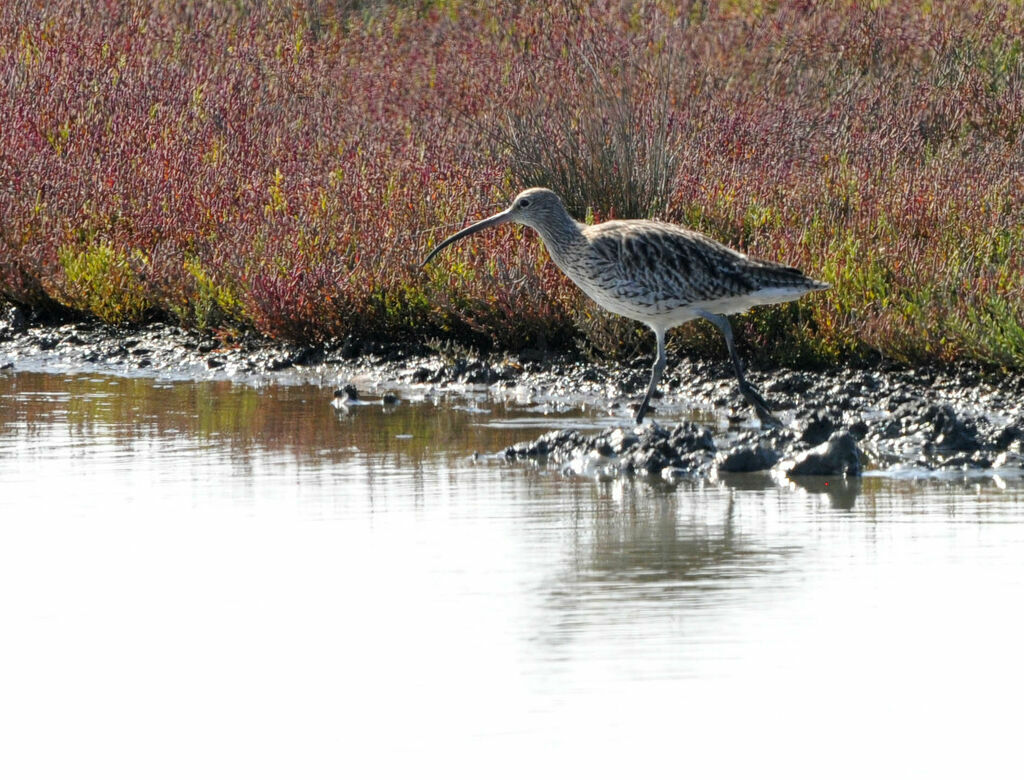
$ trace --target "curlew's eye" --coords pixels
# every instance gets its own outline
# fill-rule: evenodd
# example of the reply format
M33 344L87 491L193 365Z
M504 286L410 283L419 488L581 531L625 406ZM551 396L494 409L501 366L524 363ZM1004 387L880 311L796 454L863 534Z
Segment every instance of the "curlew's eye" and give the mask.
M522 208L528 208L531 202L527 199L521 199L519 202L519 207Z

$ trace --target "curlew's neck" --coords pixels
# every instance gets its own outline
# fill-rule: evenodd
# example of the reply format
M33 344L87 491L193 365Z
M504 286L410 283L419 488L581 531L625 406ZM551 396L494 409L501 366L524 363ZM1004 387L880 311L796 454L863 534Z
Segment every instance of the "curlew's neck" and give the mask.
M564 270L574 265L578 258L582 258L588 245L582 231L583 225L572 218L563 208L558 213L546 215L543 224L534 225L553 261Z

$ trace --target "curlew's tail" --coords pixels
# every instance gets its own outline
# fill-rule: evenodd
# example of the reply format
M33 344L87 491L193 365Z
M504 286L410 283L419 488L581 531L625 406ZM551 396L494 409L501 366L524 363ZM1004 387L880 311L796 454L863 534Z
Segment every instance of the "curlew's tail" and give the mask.
M746 259L738 265L756 293L768 295L776 291L781 295L786 290L791 297L780 298L778 302L795 299L806 293L830 288L831 284L811 278L799 269L770 262Z

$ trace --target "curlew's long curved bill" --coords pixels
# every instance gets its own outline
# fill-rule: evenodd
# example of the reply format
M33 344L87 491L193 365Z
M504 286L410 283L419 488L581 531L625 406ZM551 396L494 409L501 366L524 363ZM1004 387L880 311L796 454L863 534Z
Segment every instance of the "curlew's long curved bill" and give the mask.
M462 238L466 237L486 228L498 225L510 221L512 214L511 208L499 213L471 225L447 238L435 247L428 255L424 261L420 264L420 268L424 267L440 252L448 246Z

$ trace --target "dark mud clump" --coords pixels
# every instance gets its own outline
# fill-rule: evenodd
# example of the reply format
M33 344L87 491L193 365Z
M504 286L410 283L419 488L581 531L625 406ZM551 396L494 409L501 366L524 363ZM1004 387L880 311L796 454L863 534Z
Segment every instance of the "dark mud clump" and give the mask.
M535 460L560 466L563 472L592 476L657 476L671 481L691 477L707 477L719 472L749 472L767 470L780 463L787 476L829 475L856 476L861 473L865 457L853 436L847 431L836 433L821 445L809 447L806 442L789 431L767 430L746 435L741 442L718 442L710 429L687 421L668 429L656 424L634 428L610 428L595 434L584 434L574 430L553 431L533 440L508 447L501 455L508 460Z
M712 433L707 429L687 421L670 429L655 425L633 429L611 428L594 435L586 435L574 430L553 431L533 441L511 446L504 451L507 460L541 459L565 466L565 470L580 473L599 473L609 475L659 474L665 476L680 474L705 474L711 470L717 450Z
M833 394L834 403L818 407L813 400L795 414L789 426L781 429L708 428L686 423L669 428L656 423L648 427L612 429L589 435L570 430L556 431L506 449L504 457L511 460L533 459L560 465L564 471L592 475L657 475L669 479L773 470L788 477L831 476L857 477L865 471L967 472L993 469L1024 477L1024 415L1011 408L1011 414L957 410L950 404L929 403L924 397L901 404L888 415L862 399Z
M868 470L896 473L966 473L993 470L1024 477L1024 415L1002 416L1003 422L995 422L995 415L958 411L950 404L934 404L923 400L901 403L893 414L885 415L858 400L840 397L837 405L798 410L789 426L781 429L741 429L725 426L705 427L689 422L669 427L656 423L640 427L610 428L590 435L573 430L552 431L534 440L510 446L501 455L508 460L529 460L556 465L566 472L592 476L655 475L672 481L687 477L714 477L729 473L772 471L787 477L838 476L855 478Z
M157 322L131 327L120 327L89 320L52 323L37 313L0 303L0 359L10 364L73 366L114 372L141 371L198 377L223 375L270 377L286 374L290 371L377 361L396 362L429 352L423 347L352 341L318 345L292 344L274 340L249 332L239 332L228 329L207 332L190 330L173 324Z

